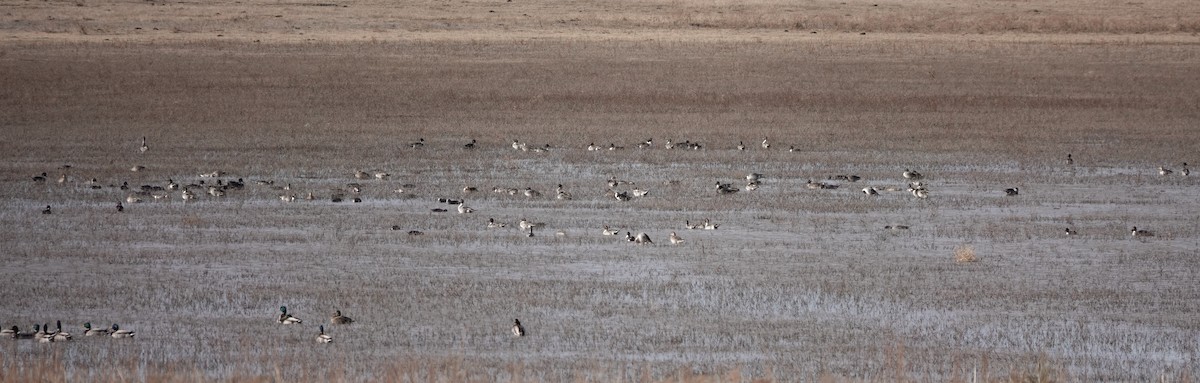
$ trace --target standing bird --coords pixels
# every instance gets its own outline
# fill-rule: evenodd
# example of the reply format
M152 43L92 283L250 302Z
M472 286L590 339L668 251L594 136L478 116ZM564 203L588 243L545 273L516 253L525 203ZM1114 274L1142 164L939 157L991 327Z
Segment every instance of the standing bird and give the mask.
M141 147L140 145L139 149L140 153L145 153L148 149L147 141L145 135L142 139Z
M516 337L522 337L526 334L525 330L518 319L514 319L514 324L511 329L512 334Z
M764 149L769 149L770 147L770 143L769 143L767 138L765 136L763 140L762 139L761 147Z
M1066 158L1067 165L1073 165L1073 161L1074 162L1071 154L1069 152Z
M332 336L325 334L323 325L319 325L319 333L316 338L317 343L331 343L333 340Z
M334 314L331 316L330 320L331 324L349 324L355 322L351 317L343 316L340 310L336 310Z
M281 313L277 321L282 324L298 324L302 323L302 320L291 315L287 313L287 306L281 306L280 309Z

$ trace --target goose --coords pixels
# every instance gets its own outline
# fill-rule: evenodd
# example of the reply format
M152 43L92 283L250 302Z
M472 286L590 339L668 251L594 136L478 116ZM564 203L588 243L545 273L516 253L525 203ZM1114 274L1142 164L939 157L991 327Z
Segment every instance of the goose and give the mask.
M375 178L381 180L385 180L389 178L390 174L386 172L377 172L373 174Z
M42 214L52 214L51 206L49 205L48 205L42 210Z
M819 189L824 189L828 186L825 183L821 182L817 182L810 179L805 184L806 188L814 190Z
M906 225L889 225L884 227L885 230L897 231L900 230L908 230L910 227Z
M180 185L171 179L169 178L166 186L166 190L174 191L179 189Z
M500 228L504 228L508 225L507 224L495 221L494 218L489 218L487 225L487 228L492 229Z
M11 338L16 339L33 339L36 333L32 332L20 332L18 326L15 325L10 328L11 334Z
M48 176L46 172L44 172L40 174L42 175L32 177L32 180L37 183L45 183Z
M597 151L601 148L593 143L589 143L588 147L587 145L587 150L590 151Z
M530 227L528 230L527 237L534 237L534 227Z
M291 315L287 313L287 306L281 306L280 309L281 313L277 321L278 323L283 324L298 324L302 323L302 320Z
M1190 171L1186 162L1185 162L1181 164L1182 168L1179 172L1181 176L1188 176L1190 175Z
M719 224L713 224L710 220L706 218L703 223L703 229L706 230L716 230L719 226Z
M359 179L366 179L370 178L370 175L364 171L360 170L356 170L354 174L354 178Z
M907 169L902 173L902 176L906 179L915 180L919 180L923 178L923 176L921 173Z
M671 232L669 239L670 241L673 245L677 245L684 242L682 238L678 236L676 232Z
M639 188L635 188L631 190L631 192L634 197L643 197L649 194L649 191L644 189Z
M1077 234L1077 232L1069 227L1068 227L1064 229L1064 234L1067 236L1073 236Z
M477 192L478 188L470 186L465 186L461 189L464 194Z
M1131 231L1131 235L1134 237L1151 237L1155 236L1153 232L1146 230L1140 230L1135 227L1133 227Z
M631 232L627 231L626 234L626 240L630 242L633 242L635 239Z
M139 172L145 170L146 168L145 166L137 165L130 168L130 171L135 172Z
M351 317L343 316L340 310L336 310L334 314L330 318L330 324L349 324L355 322Z
M410 147L415 149L418 148L425 146L425 141L422 137L417 141L409 143Z
M472 213L476 210L474 209L466 206L464 202L460 202L458 205L457 210L459 214L467 214Z
M921 199L925 199L929 197L929 193L927 189L910 189L911 193L916 197Z
M744 141L739 141L738 145L737 146L737 150L742 151L743 151L747 148L746 147L743 142Z
M68 333L62 331L61 321L59 319L56 324L57 329L53 335L53 341L68 341L72 339L72 334Z
M763 176L762 174L758 173L748 173L745 178L749 182L758 182Z
M640 143L636 146L640 149L644 149L653 147L653 139L651 138L652 139L648 139L643 142Z
M563 200L570 200L572 199L572 195L568 192L564 190L562 185L558 184L556 191L556 199Z
M610 143L608 150L613 151L618 150L622 150L625 148L622 146L616 146L614 143Z
M184 201L195 200L197 196L191 191L186 189L181 192L181 197ZM126 200L131 203L135 203L139 201L129 201L129 199L135 199L131 194Z
M740 190L737 188L731 186L733 185L726 183L724 184L718 181L716 184L716 190L717 194L727 195L728 194L732 194L737 192Z
M306 194L305 199L311 201L316 199L315 195L314 195L311 191Z
M84 334L86 336L105 336L110 334L111 330L108 328L93 328L90 322L84 324L85 329Z
M703 223L694 225L689 223L691 222L687 220L685 220L685 221L685 227L690 230L696 230L703 229L704 227Z
M541 196L541 193L529 187L527 187L524 191L523 193L526 197L531 198L536 198Z
M282 194L277 197L282 201L285 202L293 202L297 199L294 195L288 194Z
M641 244L651 244L653 243L647 233L641 232L635 237L633 241L636 243Z
M796 151L793 144L793 146L789 146L788 152L793 153Z
M142 139L142 142L139 148L140 153L145 153L148 149L147 141L145 135Z
M525 330L521 323L520 323L519 319L514 319L514 324L511 329L511 331L514 337L522 337L526 335Z
M208 190L208 194L215 197L223 197L227 194L226 193L223 189L218 188L214 186L210 186Z
M519 223L519 227L523 230L528 230L534 228L540 228L545 226L545 223L540 223L529 221L523 217Z
M474 149L476 146L476 141L477 140L473 139L468 143L463 145L463 148L466 149Z
M525 150L525 146L526 147L524 143L520 143L519 141L514 139L511 145L511 147L515 150Z
M1008 196L1017 196L1019 193L1019 188L1015 187L1011 188L1008 188L1004 190L1005 195Z
M871 187L866 187L862 189L862 192L866 195L872 196L876 196L880 194L879 193L875 188Z
M754 191L759 189L760 183L756 182L748 182L745 188L745 190L750 191Z
M1173 173L1170 169L1167 169L1161 166L1158 169L1159 174L1163 176L1167 176Z
M325 333L323 325L319 325L319 333L315 339L317 343L330 343L333 341L333 337Z
M667 139L664 145L664 148L668 150L674 149L675 148L675 144L669 139Z
M764 149L769 149L770 147L770 143L769 143L767 138L765 137L764 137L761 143L761 147Z
M1069 153L1068 152L1066 159L1067 166L1068 165L1073 165L1074 160L1073 159L1071 154Z
M606 224L603 228L602 234L606 236L611 236L619 234L618 230L609 229L611 228L607 225Z

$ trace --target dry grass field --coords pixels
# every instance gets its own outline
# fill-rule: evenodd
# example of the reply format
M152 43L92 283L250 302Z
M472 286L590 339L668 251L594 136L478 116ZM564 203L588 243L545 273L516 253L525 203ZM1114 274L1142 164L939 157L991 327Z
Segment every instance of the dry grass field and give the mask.
M547 381L990 381L1194 381L1200 372L1200 183L1183 170L1200 160L1200 3L1165 1L844 1L507 1L191 2L21 0L0 5L0 327L61 322L74 339L62 343L0 338L0 382L57 381ZM83 335L84 322L136 331L133 340ZM908 169L922 173L927 199L909 193ZM522 218L546 224L531 236L517 227ZM460 199L475 212L463 214L438 199ZM304 323L277 324L280 305ZM621 202L611 194L636 189L650 193ZM654 244L627 242L625 233L648 233ZM355 319L353 325L330 324L335 309ZM508 328L519 317L528 334L516 339ZM749 173L763 174L756 191L747 186ZM335 341L316 343L320 323ZM718 181L741 191L717 193ZM558 184L572 197L555 199ZM709 221L716 230L687 227ZM1131 236L1133 226L1155 235Z

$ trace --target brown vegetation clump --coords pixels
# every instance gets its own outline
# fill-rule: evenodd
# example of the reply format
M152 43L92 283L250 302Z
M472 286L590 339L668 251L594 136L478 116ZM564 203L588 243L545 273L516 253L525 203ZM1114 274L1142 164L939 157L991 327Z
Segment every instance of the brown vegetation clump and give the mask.
M971 263L978 262L979 259L974 250L972 246L968 245L960 245L954 249L955 263Z

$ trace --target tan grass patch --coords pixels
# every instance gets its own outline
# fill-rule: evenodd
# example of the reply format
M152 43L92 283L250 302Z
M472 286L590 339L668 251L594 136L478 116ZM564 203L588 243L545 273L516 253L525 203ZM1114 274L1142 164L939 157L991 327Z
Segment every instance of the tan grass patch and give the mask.
M971 263L978 262L979 258L976 253L972 246L968 245L961 245L956 247L954 251L954 257L956 263Z

